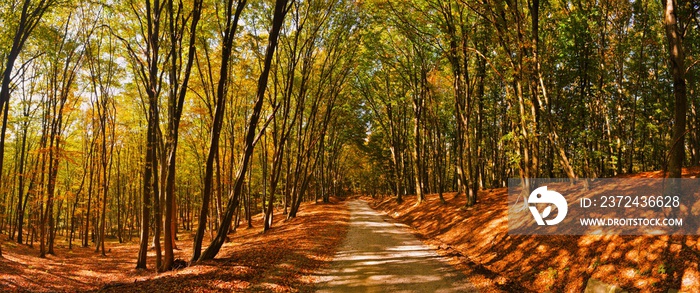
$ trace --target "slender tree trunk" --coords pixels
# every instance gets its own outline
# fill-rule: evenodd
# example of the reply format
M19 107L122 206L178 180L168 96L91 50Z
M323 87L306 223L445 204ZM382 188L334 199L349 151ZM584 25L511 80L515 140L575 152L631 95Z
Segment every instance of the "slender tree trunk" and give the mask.
M22 244L23 240L23 229L24 215L25 213L22 198L24 194L24 181L25 175L24 166L26 159L25 157L26 153L26 147L28 127L28 122L25 122L22 129L22 141L20 151L20 157L18 175L19 179L18 186L18 201L16 210L17 216L17 222L16 226L18 231L17 242L18 244ZM29 110L27 105L23 111L23 115L25 119L29 119ZM4 139L4 135L1 136L0 139Z
M102 255L105 256L104 243L104 235L106 211L106 206L108 191L108 174L107 143L107 130L106 132L107 115L106 106L107 100L107 96L102 96L103 101L100 101L101 113L100 124L102 140L101 147L102 147L101 154L101 163L102 175L101 182L102 204L102 208L100 224L100 230L97 244L95 250L97 253L102 246ZM99 201L99 195L98 197L98 203Z
M117 149L117 158L116 183L117 187L116 191L117 203L117 235L119 243L123 243L122 233L123 229L122 218L122 193L123 187L121 177L121 153L120 149Z
M148 249L149 233L150 205L151 205L151 191L152 169L152 165L149 163L153 160L152 156L154 156L153 152L154 146L151 142L151 136L154 136L149 126L147 137L148 143L146 155L146 159L144 163L144 169L142 199L140 243L136 269L146 269L146 261ZM151 115L149 110L149 117ZM151 116L148 120L152 119Z
M202 204L199 218L197 231L194 240L192 261L196 261L200 259L203 238L206 227L210 202L213 186L214 159L218 152L221 128L222 128L224 112L226 103L225 90L228 79L229 70L228 66L233 46L233 42L237 28L240 15L247 2L246 0L238 0L234 13L233 6L233 0L228 0L226 29L224 33L219 82L217 86L216 101L216 105L212 127L210 135L210 142L205 166L204 187L202 195Z
M211 244L202 254L199 260L206 260L213 259L218 253L226 238L235 210L238 209L239 199L242 189L249 161L252 155L256 136L256 129L258 124L263 103L273 56L277 45L279 33L284 22L284 18L288 11L288 0L277 0L274 8L273 23L269 36L268 46L266 50L263 69L259 78L255 104L250 119L245 139L245 146L240 169L237 174L233 189L229 196L229 199L223 222Z
M151 196L154 200L155 218L155 230L156 269L160 269L161 261L159 236L162 218L158 203L159 199L158 189L159 184L158 175L158 166L157 145L159 125L158 96L161 88L159 68L160 62L160 30L162 9L160 0L153 1L146 0L146 27L144 31L147 47L148 64L142 65L143 81L148 100L146 150L144 165L142 218L140 243L136 269L146 269L146 261L149 238L149 228ZM132 55L137 54L132 51Z
M195 43L196 39L196 31L202 8L202 0L195 1L193 8L187 61L181 88L178 84L178 59L176 47L182 40L177 38L184 33L184 23L182 28L175 28L175 18L181 15L175 15L174 0L168 0L168 6L170 21L171 50L170 54L171 60L170 78L175 83L172 87L170 94L169 115L168 150L165 196L165 227L164 242L165 254L163 263L160 269L162 271L170 270L174 261L175 235L176 223L175 219L176 215L175 180L176 162L176 158L179 134L179 124L183 108L190 75L193 64L196 51ZM179 33L175 29L180 29Z
M88 238L91 210L91 203L93 188L94 163L94 159L90 155L88 159L90 161L89 168L89 173L88 194L88 198L86 216L86 220L82 245L83 248L88 247Z
M247 186L244 198L245 216L247 224L247 228L253 228L252 223L251 199L252 187L252 172L248 172L248 179ZM252 169L252 160L250 164L251 166L248 168Z
M421 204L424 200L422 176L421 159L419 154L421 153L421 117L420 119L422 108L421 104L422 97L417 97L419 98L414 98L414 119L413 117L414 139L411 152L413 167L413 174L415 186L415 190L417 198L416 204Z

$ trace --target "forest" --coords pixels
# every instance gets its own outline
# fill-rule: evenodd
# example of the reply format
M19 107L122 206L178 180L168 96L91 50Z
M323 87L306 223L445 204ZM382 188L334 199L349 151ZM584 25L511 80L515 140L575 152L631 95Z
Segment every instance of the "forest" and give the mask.
M662 170L662 177L679 178L700 163L700 1L654 0L606 1L545 0L134 0L119 1L9 0L0 2L0 118L0 256L22 247L33 257L50 258L79 248L108 260L114 248L130 244L129 267L162 273L221 257L222 248L240 233L261 239L308 211L323 220L323 205L333 206L346 197L363 196L370 200L389 198L398 205L410 198L411 205L439 206L459 197L461 212L492 208L481 199L484 192L506 187L510 178L569 178L606 178ZM681 276L666 282L679 284Z

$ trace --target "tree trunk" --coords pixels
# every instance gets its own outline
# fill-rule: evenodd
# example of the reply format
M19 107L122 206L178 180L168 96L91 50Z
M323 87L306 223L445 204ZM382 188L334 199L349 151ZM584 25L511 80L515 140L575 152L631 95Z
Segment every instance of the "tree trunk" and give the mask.
M91 203L93 187L94 169L94 159L90 155L88 159L90 161L89 168L89 173L88 194L88 198L86 216L86 221L84 230L84 234L82 243L82 247L88 247L88 238L91 210ZM95 136L95 140L96 138L98 136ZM94 146L94 140L93 143Z
M671 73L673 78L674 98L674 113L673 134L671 144L669 167L669 178L681 178L681 173L685 152L685 134L687 103L685 73L685 56L682 41L683 38L678 27L674 0L665 0L664 21L669 53L671 68Z
M181 28L175 27L175 18L180 17L178 9L178 15L175 15L174 0L168 0L168 6L170 21L170 26L171 48L170 55L171 59L170 78L173 83L170 93L169 110L169 122L167 160L167 166L165 194L165 225L164 242L165 254L163 263L160 269L162 271L170 270L174 261L175 235L176 200L175 195L175 182L176 158L179 134L179 125L190 75L193 64L196 51L195 40L196 42L196 31L202 8L202 0L195 1L192 14L192 21L190 25L190 34L187 62L185 66L185 70L181 87L178 86L178 71L180 68L178 65L177 44L181 44L181 36L184 34L185 26L184 22Z
M423 189L421 161L420 155L421 149L421 116L422 106L421 106L423 97L416 97L413 102L414 106L414 120L413 118L414 126L413 124L414 132L414 139L411 152L413 167L413 174L415 186L415 190L417 198L416 204L421 204L424 199Z
M147 96L147 132L143 179L142 210L140 246L137 261L136 269L146 269L146 261L149 239L149 228L151 196L154 200L155 218L155 229L156 269L160 269L161 257L159 236L162 219L159 204L159 191L157 146L159 126L158 96L161 88L159 67L160 63L160 40L161 36L160 29L162 23L161 14L163 10L159 0L153 2L146 0L146 17L147 27L143 31L147 49L145 53L149 62L141 65L142 79ZM131 55L135 57L136 53L132 51Z
M116 177L117 175L116 182L117 188L116 192L117 200L117 235L119 243L123 243L122 233L123 229L122 218L122 194L123 186L121 178L121 152L119 148L117 151L117 164Z
M247 2L246 0L238 0L235 11L233 9L233 0L228 0L226 29L224 33L222 45L223 46L221 59L220 76L217 87L216 98L216 105L212 128L210 135L210 140L205 169L205 173L203 185L202 202L197 231L194 240L192 261L200 260L202 243L206 227L213 184L214 159L218 152L220 136L223 120L224 111L226 103L226 96L225 87L228 82L228 76L229 70L228 66L231 55L235 35L237 28L240 15Z
M18 232L17 241L18 244L22 244L23 240L23 228L24 216L25 212L22 198L24 194L24 180L25 176L24 166L26 159L26 149L28 126L28 122L24 122L22 129L22 141L20 151L20 158L18 174L19 179L18 186L18 201L16 211L17 215L17 219L16 228ZM29 107L27 104L23 110L23 117L28 120L29 117ZM0 139L4 139L3 135Z
M249 122L245 140L245 146L242 160L239 171L236 176L234 187L230 194L223 222L211 244L202 254L199 260L206 260L213 259L218 253L226 238L235 210L238 209L239 199L242 189L249 161L253 153L257 124L258 124L263 103L273 56L277 45L279 33L284 22L284 18L289 8L287 5L288 0L277 0L274 11L273 24L269 35L269 39L264 61L264 66L259 79L255 105Z

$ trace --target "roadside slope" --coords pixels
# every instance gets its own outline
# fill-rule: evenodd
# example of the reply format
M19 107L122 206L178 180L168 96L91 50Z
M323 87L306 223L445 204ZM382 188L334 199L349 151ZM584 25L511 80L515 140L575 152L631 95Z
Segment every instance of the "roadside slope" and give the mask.
M475 273L481 274L486 282L491 282L502 288L520 288L531 291L582 292L588 279L593 278L633 291L652 292L665 292L670 288L680 288L682 292L700 292L700 273L698 269L700 245L697 236L542 236L507 235L506 188L479 191L478 205L467 209L463 208L466 200L463 196L455 197L454 193L446 194L447 204L441 204L436 194L427 195L427 202L415 207L416 196L406 196L402 204L397 204L394 198L370 199L373 208L383 211L393 218L414 228L424 241L437 249L440 254L452 256L458 267L468 275ZM651 178L660 176L661 172L647 172L623 177ZM700 169L685 170L684 177L700 176Z

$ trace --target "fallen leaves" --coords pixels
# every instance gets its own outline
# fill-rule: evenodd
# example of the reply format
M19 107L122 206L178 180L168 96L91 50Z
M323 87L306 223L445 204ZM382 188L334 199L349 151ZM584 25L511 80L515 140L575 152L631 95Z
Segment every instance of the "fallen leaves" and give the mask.
M293 292L312 290L316 271L329 263L347 230L349 215L346 205L334 199L332 204L303 204L297 217L291 221L284 221L284 216L277 214L272 229L265 234L260 233L260 228L246 229L241 225L235 234L230 234L231 242L225 243L217 259L200 263L183 269L158 274L154 272L154 252L149 250L148 271L134 269L138 247L137 243L120 244L116 243L106 243L112 249L106 258L94 252L94 248L76 248L68 251L60 242L56 249L56 255L43 259L37 257L38 251L23 245L5 245L3 252L7 259L0 259L0 292L72 292L83 291L106 292L222 292L240 291ZM180 233L176 258L187 259L191 256L191 234ZM253 222L254 227L262 227L262 219L258 215Z
M405 196L402 204L397 204L394 198L375 199L365 198L373 203L375 208L382 210L392 217L414 228L424 241L437 249L440 254L451 256L454 264L465 272L473 284L482 283L493 292L527 291L582 292L588 279L592 277L621 287L627 290L646 292L666 292L669 288L680 289L684 292L700 292L700 273L697 265L700 261L700 242L698 236L674 237L664 236L537 236L509 235L507 231L507 190L503 188L479 191L479 203L472 209L461 209L465 203L465 197L446 193L447 204L441 204L437 195L428 195L426 203L416 206L416 196ZM662 176L663 172L648 172L621 177L652 178ZM700 175L700 168L684 169L684 177L695 178Z

